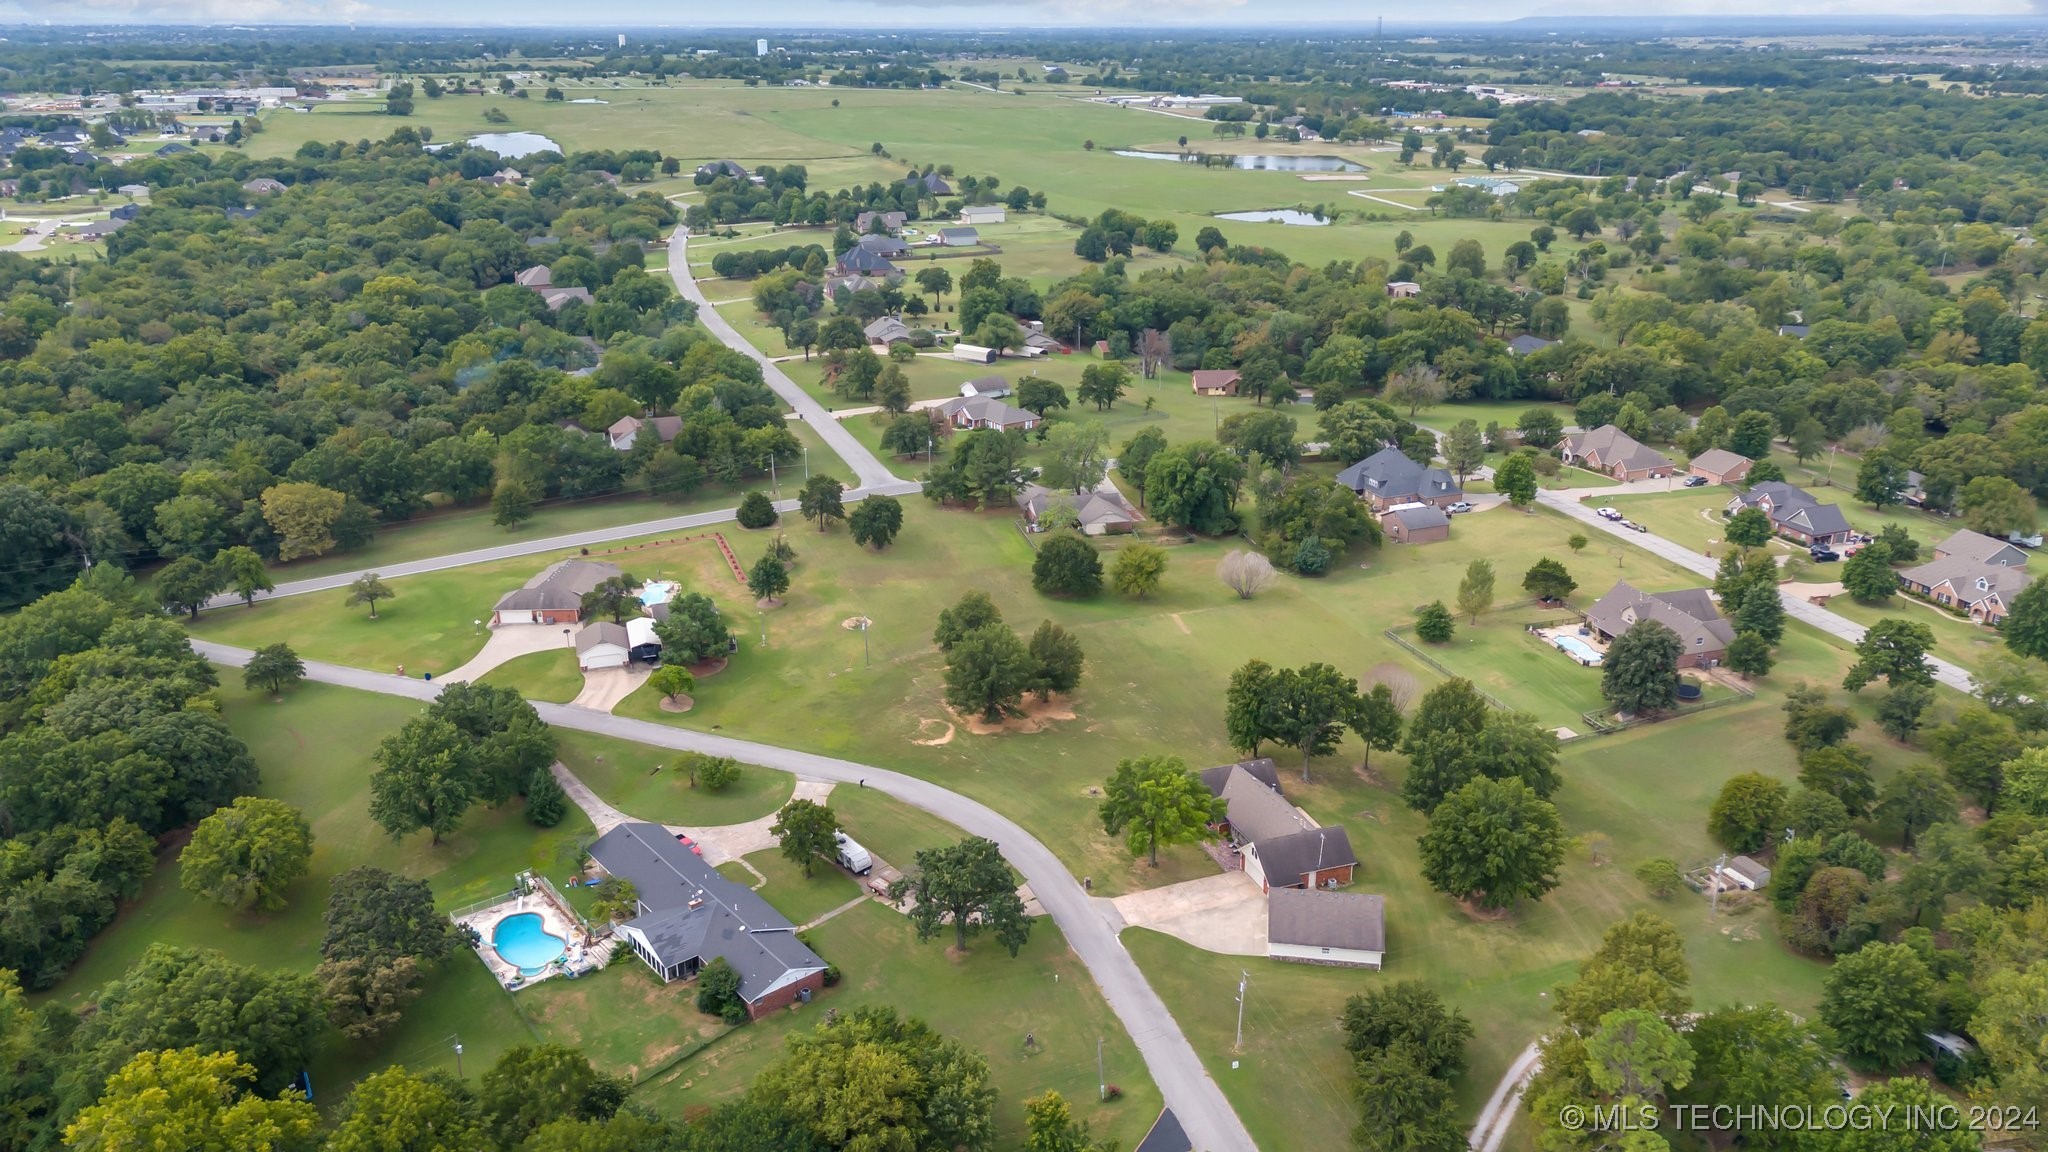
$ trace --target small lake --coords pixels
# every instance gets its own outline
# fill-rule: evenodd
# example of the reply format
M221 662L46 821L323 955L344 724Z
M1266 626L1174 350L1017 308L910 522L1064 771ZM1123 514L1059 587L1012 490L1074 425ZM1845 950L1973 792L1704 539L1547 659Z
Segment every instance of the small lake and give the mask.
M537 153L551 151L561 153L561 147L549 137L533 132L518 131L510 132L484 133L470 137L467 142L471 146L494 152L504 159L514 159Z
M1364 172L1364 166L1333 156L1316 156L1256 154L1230 156L1229 167L1240 170L1311 172ZM1115 150L1114 154L1121 157L1189 163L1201 163L1203 157L1197 152L1182 153L1135 150Z
M1220 213L1216 214L1217 218L1231 221L1244 222L1278 223L1297 226L1327 226L1331 221L1308 212L1295 209L1277 209Z

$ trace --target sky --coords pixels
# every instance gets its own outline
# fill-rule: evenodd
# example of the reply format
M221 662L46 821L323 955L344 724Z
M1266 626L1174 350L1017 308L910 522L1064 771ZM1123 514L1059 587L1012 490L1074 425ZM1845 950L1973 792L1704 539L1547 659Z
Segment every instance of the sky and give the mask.
M757 0L744 6L743 21L726 5L666 0L620 0L566 7L557 0L221 0L0 0L0 22L44 23L307 24L573 27L599 34L645 27L747 27L780 26L909 28L1141 25L1267 28L1323 22L1365 25L1383 15L1391 26L1416 19L1419 9L1407 4L1376 9L1353 0ZM1720 0L1661 0L1647 7L1638 0L1536 0L1517 4L1498 0L1438 0L1425 8L1431 22L1494 22L1529 17L1607 16L1662 17L1910 16L1925 19L1941 15L2017 16L2048 11L2048 0Z

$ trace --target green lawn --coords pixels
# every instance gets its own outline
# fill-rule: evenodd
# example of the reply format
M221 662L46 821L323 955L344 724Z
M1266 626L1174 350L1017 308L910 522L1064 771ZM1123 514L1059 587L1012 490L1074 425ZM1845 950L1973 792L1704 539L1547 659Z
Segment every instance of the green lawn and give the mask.
M1023 1133L1022 1100L1057 1089L1097 1132L1131 1148L1156 1117L1161 1100L1132 1044L1054 925L1044 918L1034 922L1030 941L1015 960L993 943L981 942L962 960L951 957L946 940L919 943L904 916L870 901L806 934L815 951L845 972L844 981L807 1007L747 1025L724 1036L700 1054L653 1078L635 1096L670 1115L736 1097L779 1052L786 1035L819 1023L823 1011L886 1003L977 1049L988 1059L999 1094L997 1115L1004 1148L1020 1143ZM1124 1090L1121 1101L1098 1105L1095 1054L1099 1038L1108 1080ZM1037 1047L1027 1053L1022 1041L1029 1032ZM687 994L686 988L671 988L668 996Z
M553 703L568 703L579 694L583 685L583 677L574 652L565 648L526 654L513 659L485 674L480 680L484 683L517 689L524 698Z
M768 880L760 890L761 895L798 926L805 924L863 895L863 885L840 868L823 862L814 865L812 877L805 878L796 865L785 859L777 849L749 854L745 861Z
M1975 672L1990 658L2006 652L2002 637L1996 629L1953 616L1949 612L1926 601L1914 599L1902 593L1879 605L1866 604L1846 595L1833 597L1826 607L1851 620L1867 626L1889 617L1927 624L1936 639L1935 656ZM1826 572L1829 566L1816 566L1817 572L1832 576L1839 574Z
M680 753L591 734L564 730L559 732L559 759L603 800L636 818L664 824L706 827L747 822L777 811L792 795L795 780L785 773L752 765L743 765L739 779L716 793L699 785L692 788L686 775L676 770Z
M1530 713L1546 728L1569 727L1583 734L1587 727L1580 714L1601 708L1600 670L1581 666L1543 640L1526 632L1530 623L1553 624L1572 621L1574 613L1568 609L1531 606L1484 614L1476 626L1463 617L1450 643L1439 645L1422 644L1409 629L1403 638L1423 649L1429 656L1511 708ZM1574 598L1577 603L1589 606L1606 588L1581 588Z
M47 996L71 1006L83 1003L100 984L121 974L153 942L219 949L241 963L311 970L318 962L325 897L332 876L355 866L373 865L428 879L442 908L453 908L509 889L515 874L525 868L557 868L593 830L575 808L556 829L542 831L528 824L517 801L496 810L478 809L436 847L422 833L394 842L368 819L368 782L378 741L418 712L414 702L307 683L289 692L281 703L231 686L221 690L224 714L235 732L248 743L262 772L261 794L284 800L305 814L314 828L315 848L310 873L290 888L286 911L270 915L236 913L189 896L178 886L175 860L167 856L139 899L97 938L84 960ZM322 1048L312 1067L317 1100L324 1106L339 1101L349 1083L389 1063L454 1071L453 1037L465 1044L464 1070L473 1078L506 1048L534 1037L480 961L460 952L429 977L426 994L410 1008L398 1030L370 1048L333 1041Z

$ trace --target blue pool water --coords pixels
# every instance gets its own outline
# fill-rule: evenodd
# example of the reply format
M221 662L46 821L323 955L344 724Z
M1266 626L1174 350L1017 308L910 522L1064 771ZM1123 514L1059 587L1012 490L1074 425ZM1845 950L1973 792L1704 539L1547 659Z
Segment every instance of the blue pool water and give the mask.
M1553 643L1559 648L1583 661L1590 666L1601 666L1604 657L1598 650L1574 636L1553 636Z
M566 953L566 941L544 930L542 917L537 913L521 913L501 919L492 933L492 947L506 962L516 967L525 975L532 976Z
M670 601L679 590L679 583L671 581L649 581L643 585L639 597L644 606L650 607Z

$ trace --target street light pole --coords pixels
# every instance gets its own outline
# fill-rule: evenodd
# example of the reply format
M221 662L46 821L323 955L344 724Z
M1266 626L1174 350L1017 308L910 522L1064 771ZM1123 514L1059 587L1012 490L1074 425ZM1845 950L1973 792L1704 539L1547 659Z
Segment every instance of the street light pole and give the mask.
M1098 1063L1098 1102L1106 1098L1106 1076L1103 1061L1103 1038L1099 1037L1097 1049Z
M462 1063L462 1058L464 1051L464 1046L458 1039L453 1046L453 1051L456 1059L458 1080L463 1078Z
M1248 971L1241 970L1241 975L1237 998L1238 1012L1235 1041L1233 1047L1233 1051L1241 1051L1242 1045L1242 1027L1248 980Z

